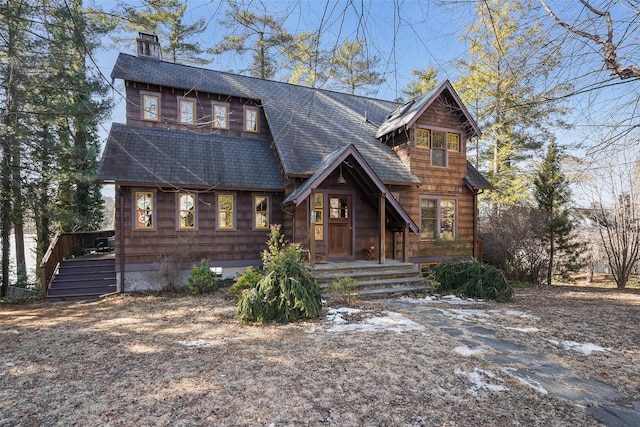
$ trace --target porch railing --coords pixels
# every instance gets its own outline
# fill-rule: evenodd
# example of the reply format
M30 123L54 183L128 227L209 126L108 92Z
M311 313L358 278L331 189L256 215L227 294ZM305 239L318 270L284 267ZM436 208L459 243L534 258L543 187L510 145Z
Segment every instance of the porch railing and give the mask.
M41 294L44 299L47 296L48 286L59 263L67 257L84 255L88 252L102 250L110 250L109 240L115 236L115 230L104 230L102 231L93 231L69 233L60 233L55 236L45 254L40 265L41 273Z

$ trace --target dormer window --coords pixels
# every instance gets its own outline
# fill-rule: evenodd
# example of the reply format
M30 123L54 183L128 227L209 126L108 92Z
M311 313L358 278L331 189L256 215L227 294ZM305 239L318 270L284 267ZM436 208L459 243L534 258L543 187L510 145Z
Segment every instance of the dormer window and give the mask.
M179 99L179 115L180 123L185 124L195 124L195 101L191 100L183 99Z
M254 108L245 108L245 131L250 132L258 132L258 109Z
M213 127L220 129L228 129L228 104L221 104L213 103Z
M451 132L442 131L420 128L416 128L415 135L415 146L419 148L430 149L431 151L431 162L432 166L447 166L447 152L461 152L460 134Z
M159 95L142 94L142 116L143 120L154 121L159 121Z

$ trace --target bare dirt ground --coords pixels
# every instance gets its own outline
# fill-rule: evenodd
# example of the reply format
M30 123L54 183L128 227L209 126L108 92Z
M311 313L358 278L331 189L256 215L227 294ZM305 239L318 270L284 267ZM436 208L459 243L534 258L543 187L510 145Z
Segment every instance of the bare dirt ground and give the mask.
M497 372L501 368L479 358L464 356L452 351L460 342L434 326L421 330L335 330L335 324L323 318L286 325L246 326L234 321L234 299L224 291L206 296L118 296L87 302L0 306L0 426L108 425L113 426L280 425L537 425L542 426L599 425L582 407L542 393L510 377L499 379L503 388L470 390L469 378L455 373L479 368ZM514 302L507 304L484 303L482 309L496 311L514 330L504 329L501 333L562 361L584 378L608 382L624 395L640 396L640 290L619 291L594 287L555 286L517 289ZM578 352L560 352L547 338L606 346L607 351L585 355ZM356 301L353 305L366 310L345 320L352 323L383 312L385 301ZM523 334L517 328L535 328L541 333ZM509 317L511 311L524 312L531 316ZM458 306L457 310L473 310L478 306ZM327 302L337 308L338 301Z

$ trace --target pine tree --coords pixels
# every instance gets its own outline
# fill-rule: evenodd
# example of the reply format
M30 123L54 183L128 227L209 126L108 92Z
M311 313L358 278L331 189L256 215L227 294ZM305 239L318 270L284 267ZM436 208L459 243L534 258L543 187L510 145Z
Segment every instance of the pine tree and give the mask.
M99 145L97 130L98 122L106 116L110 110L111 105L109 101L104 101L108 87L96 76L92 76L91 70L87 65L87 55L91 53L95 47L95 43L90 36L95 35L97 30L85 17L81 0L68 0L51 11L48 29L52 36L49 48L49 66L53 95L56 104L50 106L58 113L55 125L57 137L56 152L58 160L58 168L56 176L57 190L55 205L56 220L61 231L80 231L97 229L102 222L102 212L103 204L99 185L92 183L98 163Z
M338 88L345 90L352 94L366 86L379 85L386 81L378 72L374 71L381 59L375 56L370 57L366 54L364 41L356 39L352 41L345 40L340 48L336 49L335 54L330 62L331 68L331 78L337 80Z
M454 86L477 120L483 133L480 143L479 159L488 167L487 175L494 188L487 196L494 207L517 204L529 198L532 176L527 171L534 154L551 138L550 129L552 125L563 125L560 119L564 109L554 100L568 88L560 86L548 86L549 77L561 66L561 58L543 49L547 41L530 3L514 0L490 0L477 3L475 22L467 29L463 38L470 46L470 56L459 64L462 72L466 73Z
M412 70L411 75L417 76L417 80L409 83L406 88L402 90L402 93L410 99L417 97L428 92L438 84L435 79L437 72L433 67L430 67L426 70Z
M552 277L554 270L565 270L575 264L577 244L572 241L573 223L569 215L568 206L570 199L570 192L569 183L561 170L562 153L554 142L550 142L545 158L538 165L534 181L534 196L539 210L543 215L545 226L542 235L542 240L546 245L546 251L548 255L546 278L547 285L551 284ZM564 262L559 263L557 257L562 254L566 256Z
M190 24L184 24L184 17L189 3L178 0L145 0L143 8L129 5L124 5L116 15L123 17L110 22L114 25L119 25L124 31L133 30L156 34L163 42L163 49L169 61L182 64L209 64L213 60L202 57L206 50L194 39L205 31L207 27L205 19L201 18ZM102 13L100 17L104 19L106 15Z
M282 49L287 60L282 63L283 67L292 71L286 80L293 84L301 84L312 87L317 87L323 85L329 77L326 72L329 62L327 52L319 48L319 34L303 32L294 36L294 42L286 49Z
M229 2L230 9L226 12L226 19L220 22L228 29L233 31L232 35L225 36L223 41L219 43L207 52L217 55L230 51L234 51L239 54L250 52L252 56L252 62L248 70L249 75L263 79L273 79L275 75L276 55L283 49L287 49L293 41L293 37L283 28L284 19L275 18L265 10L259 15L247 9L243 9L235 2Z

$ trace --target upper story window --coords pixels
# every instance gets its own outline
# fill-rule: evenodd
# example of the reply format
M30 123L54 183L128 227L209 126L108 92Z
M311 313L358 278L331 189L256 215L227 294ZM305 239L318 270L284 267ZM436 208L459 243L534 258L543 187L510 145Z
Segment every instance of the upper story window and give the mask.
M228 105L224 104L219 104L215 103L217 104L213 104L213 127L221 129L228 129Z
M415 143L416 147L423 148L431 150L431 164L434 166L447 166L447 152L461 152L460 134L456 133L434 130L420 128L416 128L415 139Z
M234 196L231 194L218 194L218 230L232 230L235 228L234 217L235 210L234 201Z
M195 218L196 212L195 195L190 193L178 193L178 229L184 230L195 229Z
M244 112L245 114L245 131L252 132L258 132L258 109L254 108L246 108Z
M434 240L438 239L447 240L451 240L455 239L456 227L456 200L445 198L420 198L420 240Z
M416 146L420 147L429 148L430 146L430 131L426 129L422 129L418 128L416 130Z
M446 166L447 157L446 152L447 147L446 136L446 132L438 131L433 131L432 134L431 161L432 165L437 166Z
M159 95L142 94L142 116L143 120L155 121L159 121L160 107L160 99Z
M185 124L195 124L195 101L191 100L183 99L179 99L179 117L180 123Z
M134 193L135 203L135 211L134 228L137 230L150 230L154 229L154 192L139 191Z
M448 151L455 152L460 152L460 135L455 133L447 133L447 147Z
M269 196L254 196L254 225L255 229L269 229Z

